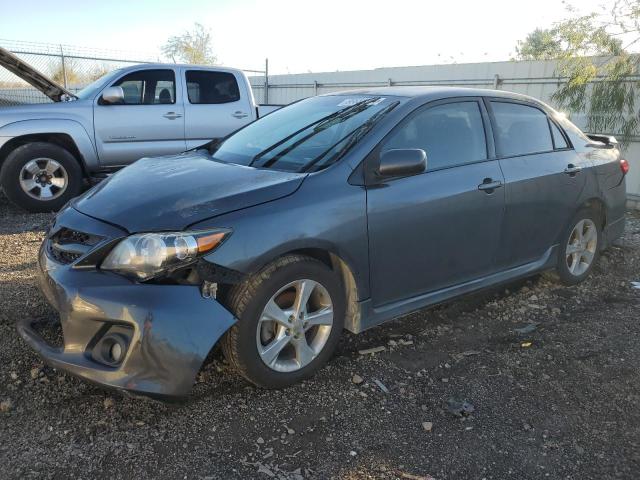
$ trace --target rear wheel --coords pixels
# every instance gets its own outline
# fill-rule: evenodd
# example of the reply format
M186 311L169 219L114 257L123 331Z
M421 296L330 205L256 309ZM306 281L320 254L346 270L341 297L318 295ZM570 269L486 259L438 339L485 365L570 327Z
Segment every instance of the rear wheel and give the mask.
M590 273L598 257L601 241L600 221L597 215L591 210L581 210L572 220L564 235L556 269L559 277L565 284L572 285L582 282Z
M222 346L226 357L235 369L255 385L267 388L282 388L310 377L330 358L339 340L344 322L345 300L340 277L324 264L312 258L296 255L281 258L267 267L243 284L233 288L227 297L227 307L238 317L238 323L229 330L223 339Z
M12 151L6 159L0 172L0 183L8 198L17 205L31 212L44 212L58 210L70 199L80 194L82 189L82 171L76 159L65 149L57 145L45 142L33 142L19 147Z

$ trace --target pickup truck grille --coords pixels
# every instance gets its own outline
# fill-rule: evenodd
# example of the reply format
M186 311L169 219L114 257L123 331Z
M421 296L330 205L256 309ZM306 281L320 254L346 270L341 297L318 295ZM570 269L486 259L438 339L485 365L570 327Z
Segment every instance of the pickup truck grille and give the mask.
M70 264L81 258L103 239L103 237L66 228L62 228L50 237L47 242L47 248L52 258L62 264Z

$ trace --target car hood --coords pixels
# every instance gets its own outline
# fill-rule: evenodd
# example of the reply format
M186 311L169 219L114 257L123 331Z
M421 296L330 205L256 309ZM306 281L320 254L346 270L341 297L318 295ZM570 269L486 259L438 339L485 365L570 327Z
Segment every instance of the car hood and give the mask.
M13 54L0 46L0 65L25 81L40 91L55 102L76 98L73 94Z
M151 231L183 230L192 224L223 214L281 198L295 192L305 178L306 174L284 172L216 162L204 151L196 151L173 156L142 159L116 173L87 192L71 204L75 209L85 214L121 227L132 233Z

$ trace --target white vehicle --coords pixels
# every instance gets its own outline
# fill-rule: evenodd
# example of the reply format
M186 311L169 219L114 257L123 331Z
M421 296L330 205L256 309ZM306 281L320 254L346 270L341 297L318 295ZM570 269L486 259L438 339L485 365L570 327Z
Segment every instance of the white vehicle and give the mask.
M256 105L249 80L242 71L231 68L168 64L141 64L112 71L74 94L61 87L10 53L0 48L0 64L30 83L54 101L50 103L12 106L0 108L0 185L10 200L29 211L56 211L71 198L78 195L89 178L102 176L144 157L179 153L223 137L279 107Z

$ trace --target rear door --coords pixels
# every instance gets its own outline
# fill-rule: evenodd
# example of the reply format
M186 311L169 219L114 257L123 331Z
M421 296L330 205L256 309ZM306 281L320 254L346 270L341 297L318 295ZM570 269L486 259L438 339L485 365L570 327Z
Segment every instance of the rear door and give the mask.
M421 148L427 152L427 172L413 176L393 179L367 187L367 200L372 296L374 306L384 305L465 282L494 272L496 252L499 245L504 205L503 177L494 154L491 137L484 134L489 121L481 101L475 98L465 98L427 104L412 114L394 129L372 155L378 155L388 149Z
M94 128L97 148L101 164L107 166L125 165L146 156L153 156L178 153L186 149L184 137L184 109L180 87L176 81L175 70L169 69L143 69L123 75L109 86L119 86L123 89L125 99L123 104L116 105L103 103L99 95L94 106Z
M192 148L203 144L213 139L222 138L252 121L255 115L252 99L244 89L245 82L241 75L235 72L206 69L185 68L183 72L186 89L185 99L186 105L185 131L187 147Z
M541 259L558 238L575 211L579 197L585 185L585 172L581 171L588 166L573 150L565 134L553 120L537 105L505 99L492 99L487 102L492 122L497 152L505 179L506 206L502 244L498 257L498 264L503 268L513 267Z

